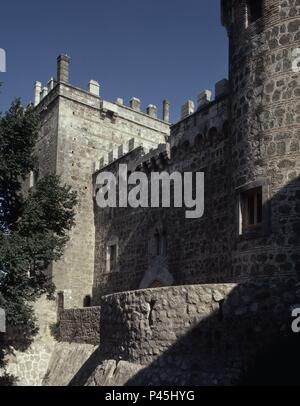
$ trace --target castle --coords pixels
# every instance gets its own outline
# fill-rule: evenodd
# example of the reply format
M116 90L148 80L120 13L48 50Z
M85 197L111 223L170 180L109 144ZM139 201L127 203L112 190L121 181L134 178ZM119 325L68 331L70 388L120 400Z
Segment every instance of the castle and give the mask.
M143 280L142 286L201 283L238 282L251 276L268 277L274 274L296 273L299 269L299 261L294 259L299 246L295 223L299 215L298 206L292 204L291 199L297 192L295 185L299 172L299 75L292 70L293 52L299 46L299 8L296 1L222 1L222 20L228 31L230 46L229 82L225 79L216 84L214 101L211 92L207 90L199 94L196 109L192 100L183 105L181 120L172 126L169 122L169 101L163 101L163 118L158 119L156 106L149 104L146 114L142 112L140 100L133 97L128 108L120 98L114 104L101 99L99 83L91 79L86 92L69 84L69 58L62 54L58 59L57 81L50 80L46 89L38 81L35 85L35 104L42 121L38 151L40 162L39 176L51 171L61 174L63 180L77 190L79 198L76 226L72 232L63 260L52 266L53 280L59 292L64 292L65 307L80 307L87 303L97 304L97 298L103 294L138 289ZM127 163L130 171L203 171L205 175L205 213L202 219L186 220L181 209L99 209L95 203L95 174L104 169L115 171L120 163ZM158 239L165 240L165 253L156 248Z
M52 265L51 274L57 289L59 305L66 310L61 310L62 334L68 336L72 330L74 342L80 328L87 337L88 321L84 319L84 308L96 314L94 321L98 322L96 307L101 305L105 320L99 336L104 339L103 352L116 360L122 352L122 358L141 363L151 361L177 341L186 317L193 318L222 309L222 303L234 286L255 282L261 285L274 279L295 285L300 269L300 75L293 69L295 50L300 48L300 4L298 0L221 0L222 21L229 35L229 78L216 83L214 100L210 90L199 93L196 107L191 99L183 105L179 122L169 124L170 102L163 100L163 117L158 119L156 106L150 104L144 114L139 99L133 98L127 107L120 98L114 103L102 100L98 81L90 80L87 91L75 87L69 83L69 57L62 54L57 59L57 80L50 79L46 88L36 81L34 103L42 121L37 149L40 177L51 171L61 175L63 180L77 190L79 198L75 227L62 260ZM113 208L100 209L95 201L97 175L102 171L117 172L120 163L126 163L130 172L142 171L148 175L153 171L205 172L205 213L201 219L186 219L182 208ZM219 369L227 371L223 378L211 370L202 375L203 382L230 382L238 367L228 366L225 361ZM257 289L243 289L244 305L254 314L259 306L253 299ZM165 338L153 338L154 309L161 324L169 322ZM81 328L75 316L76 309L80 312ZM203 339L203 348L208 348L208 342ZM29 179L33 186L35 174ZM145 334L151 330L151 339ZM233 359L243 358L234 354ZM151 340L161 343L155 346Z

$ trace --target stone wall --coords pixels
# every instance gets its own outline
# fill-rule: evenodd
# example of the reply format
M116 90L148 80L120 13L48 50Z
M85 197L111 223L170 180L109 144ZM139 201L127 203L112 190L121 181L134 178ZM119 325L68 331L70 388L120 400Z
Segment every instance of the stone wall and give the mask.
M164 141L169 134L169 123L122 105L107 102L95 95L67 83L59 82L37 106L36 109L40 116L42 124L37 149L37 153L39 160L39 176L43 176L50 172L54 172L62 176L62 181L67 183L77 192L79 201L76 216L76 226L70 231L70 240L66 247L63 258L51 267L52 279L58 291L64 291L65 308L84 306L85 297L91 294L93 281L95 237L93 209L93 191L92 178L95 162L99 161L102 155L135 137L136 142L153 148Z
M247 383L253 369L255 382L272 382L272 378L282 382L296 382L294 367L300 359L295 353L299 340L291 330L291 308L300 301L299 288L299 279L287 278L277 278L237 285L226 284L185 286L153 289L122 293L105 296L102 302L101 331L101 353L103 359L121 360L135 365L138 371L128 378L126 385L234 385L240 383ZM88 381L93 385L101 384L110 371L104 372L107 361L102 360Z
M44 386L68 386L72 380L81 370L85 370L87 374L89 373L86 364L93 355L96 350L96 347L90 344L84 344L60 342L56 343L51 355L46 373L45 373L42 384Z
M64 342L81 343L96 345L100 343L100 315L101 307L86 307L88 308L76 309L69 309L63 310L59 312L59 339Z
M34 304L35 315L37 319L37 324L39 328L38 334L33 338L33 342L27 347L23 348L22 337L20 337L21 344L17 340L13 348L11 347L5 358L5 371L8 374L13 376L14 382L17 386L40 386L46 373L55 345L55 340L52 334L52 328L56 322L56 305L54 301L50 301L43 297ZM0 368L0 374L3 372Z
M171 208L112 208L100 209L94 200L95 220L95 268L93 294L93 303L98 304L102 295L121 291L138 289L147 272L161 268L155 249L155 236L158 232L166 237L166 274L164 278L157 277L147 278L150 282L146 287L151 287L153 282L161 286L168 285L170 280L176 285L198 283L232 282L231 265L232 208L230 204L230 135L228 131L228 98L224 96L209 105L201 107L196 113L173 126L171 132L170 144L147 153L138 148L106 166L94 174L94 185L98 174L102 171L110 171L117 174L120 164L127 164L129 172L142 171L150 177L152 171L181 172L205 172L205 212L202 218L186 219L185 214L186 208L173 208L173 188L171 188ZM113 271L107 270L107 246L112 239L118 242L118 267Z
M66 309L59 312L59 323L57 323L57 305L54 301L50 301L43 297L36 302L34 306L39 328L39 332L28 347L23 348L16 343L14 347L10 347L10 350L5 357L5 368L0 370L0 376L5 373L12 376L15 386L59 386L68 385L73 378L81 369L97 348L100 340L100 308Z
M130 155L125 158L131 166L150 175L153 171L205 172L205 212L201 219L185 219L183 209L127 209L101 210L95 206L96 243L95 272L93 294L95 303L99 302L101 295L140 287L144 278L154 266L150 244L156 231L164 233L167 240L167 278L152 280L153 285L236 282L279 275L298 275L300 264L300 227L299 223L300 203L300 131L300 75L292 69L293 51L300 46L299 6L297 1L267 0L263 2L262 17L247 26L246 1L223 1L223 19L229 34L230 91L212 102L208 101L194 113L172 126L169 140L170 156L166 158L159 150L146 162L141 155L139 165L135 156ZM262 191L262 220L255 226L243 229L247 215L245 210L242 214L243 196L256 188ZM116 272L107 272L106 261L107 244L112 237L119 242L119 265ZM106 169L116 172L119 164L126 162L121 159L113 162Z
M235 281L253 277L294 274L299 272L300 239L299 229L300 153L299 144L300 134L299 130L300 114L300 75L292 69L294 49L300 48L300 5L296 0L266 0L262 2L262 17L247 26L246 1L235 2L223 0L225 21L230 43L229 61L230 65L231 101L230 123L232 148L232 194L233 210L238 214L239 198L241 191L261 186L263 194L263 221L260 230L239 235L239 215L234 215L233 252L233 270Z
M101 350L102 354L114 359L122 359L143 364L149 363L169 349L195 326L213 314L220 312L220 304L230 293L235 285L223 285L201 285L159 288L120 293L102 297L101 332L102 337L101 344ZM193 348L183 348L184 352L192 352ZM198 351L206 352L206 348L199 346Z
M70 343L52 341L47 353L38 345L51 343L46 341L37 343L29 352L17 356L20 380L17 384L53 385L160 385L233 385L249 382L251 375L257 383L271 382L275 375L280 382L291 383L298 379L292 367L299 364L298 350L299 337L291 331L291 309L300 304L300 279L292 277L279 277L249 281L244 284L223 284L175 286L118 293L102 297L101 309L94 308L67 310L61 316L61 328ZM99 344L99 313L101 338L100 346L85 343ZM40 357L43 368L37 370ZM76 334L69 334L68 329Z

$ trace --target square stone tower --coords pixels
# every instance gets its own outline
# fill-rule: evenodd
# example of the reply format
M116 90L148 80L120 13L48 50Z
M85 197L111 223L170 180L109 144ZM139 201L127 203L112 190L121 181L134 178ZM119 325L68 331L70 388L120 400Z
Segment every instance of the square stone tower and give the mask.
M40 82L35 83L34 103L41 120L41 125L37 147L37 152L39 163L38 177L50 173L60 174L63 181L77 191L79 200L76 216L76 225L73 229L63 257L59 262L52 264L50 271L58 292L64 292L64 307L82 307L91 294L93 282L95 247L92 176L95 162L103 155L134 138L136 145L142 145L148 148L154 148L160 144L165 143L170 131L170 126L168 122L158 119L156 115L156 109L147 109L148 115L140 111L140 102L136 97L131 100L130 107L126 107L120 98L116 103L105 102L100 96L100 87L97 81L93 80L88 83L88 90L83 90L73 86L69 82L69 70L70 58L65 55L60 55L57 60L57 80L50 79L47 86L43 88ZM168 112L164 111L164 118L168 117ZM163 104L169 108L168 102Z

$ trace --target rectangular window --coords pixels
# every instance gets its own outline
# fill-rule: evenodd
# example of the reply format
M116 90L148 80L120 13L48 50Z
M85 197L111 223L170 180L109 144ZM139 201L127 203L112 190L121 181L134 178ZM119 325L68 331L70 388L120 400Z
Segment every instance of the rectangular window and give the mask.
M166 256L167 254L167 239L165 234L159 234L158 232L154 234L155 240L155 248L156 256Z
M256 21L260 18L262 17L263 11L263 7L262 0L246 0L246 25L247 27L252 23Z
M29 183L29 188L33 188L35 185L35 175L33 171L30 172Z
M118 247L117 243L111 243L113 242L109 243L108 244L106 250L106 272L114 272L118 271Z
M258 228L262 223L262 187L257 188L253 189L241 193L240 198L240 214L241 218L240 231L240 235L248 231Z
M112 271L116 269L117 259L117 246L115 245L111 245L110 248L110 270Z
M58 310L64 310L64 293L65 292L61 291L57 293L57 304Z
M35 187L36 184L38 179L38 172L36 171L31 171L29 177L29 188L31 188Z

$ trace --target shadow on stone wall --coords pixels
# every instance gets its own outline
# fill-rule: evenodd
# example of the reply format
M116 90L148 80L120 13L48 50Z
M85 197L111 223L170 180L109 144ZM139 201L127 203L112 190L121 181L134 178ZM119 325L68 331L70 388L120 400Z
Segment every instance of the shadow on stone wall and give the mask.
M5 356L8 350L6 343L5 344L4 334L0 333L0 371L5 368L6 364L6 361ZM8 374L5 372L1 374L0 379L0 386L13 386L15 382L16 378L12 375Z
M94 372L100 363L101 364L104 360L105 362L105 358L101 353L101 349L99 346L82 366L76 374L71 380L68 385L69 386L84 386L89 378Z
M199 386L266 385L300 385L298 369L300 362L300 335L293 333L291 327L292 323L291 310L300 300L300 279L290 278L278 278L241 284L234 288L225 300L217 298L220 307L207 317L201 317L201 303L198 309L199 314L184 321L190 326L187 333L176 340L167 350L163 331L161 342L155 331L153 334L156 340L155 348L150 332L144 337L144 341L137 350L136 355L123 356L108 352L105 343L96 350L80 369L70 382L70 386L84 385L94 381L97 385L114 384L114 379L120 380L120 372L127 376L121 377L127 386L139 386L182 385ZM148 345L161 354L146 365L144 356ZM134 370L133 366L142 364L141 368ZM153 289L152 293L158 293L159 289ZM132 347L134 343L130 341L127 345ZM116 369L121 360L123 365ZM114 364L107 361L114 360ZM105 364L109 367L105 371Z
M176 332L177 338L170 345L156 327L153 315L151 321L140 312L140 319L136 316L136 326L125 317L130 313L121 305L122 301L117 301L115 316L128 331L135 329L134 334L123 332L118 340L109 342L110 336L109 332L120 327L113 323L106 332L101 330L102 338L101 345L73 378L69 385L84 385L92 374L97 373L97 367L105 360L114 359L117 363L121 360L144 365L138 372L126 378L126 386L141 385L145 386L170 385L300 385L298 370L300 363L300 334L292 333L292 309L300 306L300 216L300 186L298 177L282 189L267 203L272 209L273 218L270 222L269 234L257 239L253 239L250 245L252 252L251 260L257 272L249 274L248 280L234 287L226 297L215 298L214 310L208 315L203 313L201 299L192 302L193 312L189 314L187 298L185 314L179 308L176 317L186 320L187 328L181 334ZM154 293L164 298L164 289L147 290L147 303ZM166 328L173 334L172 324L176 320L166 315ZM261 253L267 252L263 259L258 256L255 248ZM250 250L247 243L239 249ZM148 348L158 357L149 356ZM148 319L148 326L143 327ZM102 308L105 315L107 309ZM135 341L135 333L139 337ZM163 320L158 319L163 326Z
M300 363L299 347L300 343L300 336L291 331L291 306L300 301L300 285L299 280L289 279L287 280L272 280L261 284L253 283L238 286L234 289L216 312L201 321L154 361L129 380L126 385L145 385L149 386L162 385L192 385L196 386L209 385L284 385L300 385L298 370Z
M16 329L7 324L7 331L3 336L0 342L0 385L2 380L4 386L13 385L19 386L26 385L40 385L47 368L47 364L50 358L55 342L50 330L52 325L56 319L56 306L54 301L46 296L42 296L33 305L37 328L33 331L24 331L21 329Z
M0 386L14 386L17 384L18 378L12 374L5 372L5 370L9 362L9 359L14 358L15 351L26 352L30 346L33 342L35 336L28 334L23 334L19 331L16 331L12 328L8 327L6 334L0 334ZM34 333L37 334L37 332Z
M264 235L239 244L241 259L248 250L246 267L250 264L255 271L248 274L248 280L236 286L220 304L219 310L194 325L189 332L149 365L127 381L127 385L252 385L256 384L281 385L300 385L300 379L298 371L300 363L300 334L292 333L292 309L300 305L300 179L299 176L281 189L264 205L269 208L263 212L273 214L269 219L268 232Z

